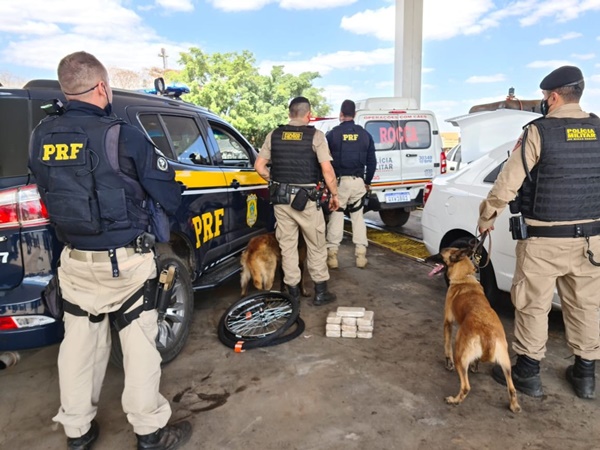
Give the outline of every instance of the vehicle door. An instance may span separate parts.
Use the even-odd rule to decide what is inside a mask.
[[[233,252],[245,248],[249,240],[256,235],[262,234],[272,229],[274,218],[272,205],[270,205],[267,182],[259,176],[253,167],[256,159],[256,152],[247,140],[235,129],[222,121],[206,117],[209,132],[209,140],[215,149],[215,164],[219,166],[224,173],[230,202],[229,209],[226,213],[227,229],[230,236],[230,244]]]
[[[430,118],[424,114],[365,114],[358,120],[372,136],[375,144],[377,160],[377,168],[373,182],[378,183],[392,183],[400,181],[404,184],[408,184],[412,181],[421,181],[430,179],[434,176],[435,146],[432,137],[432,127]],[[409,197],[397,201],[410,201]]]
[[[28,173],[28,147],[30,134],[33,128],[45,115],[40,107],[46,101],[30,99],[14,91],[4,89],[0,110],[0,316],[13,313],[18,309],[23,313],[22,305],[26,299],[39,299],[39,293],[49,278],[56,263],[61,246],[55,238],[49,222],[46,210],[41,201],[36,185],[32,184],[31,177]]]
[[[128,112],[128,116],[134,115],[150,138],[169,160],[176,172],[176,180],[185,186],[182,196],[182,202],[175,216],[171,218],[171,230],[185,237],[194,251],[197,272],[201,273],[229,254],[226,212],[230,206],[225,177],[221,169],[214,164],[215,156],[211,151],[211,146],[207,144],[208,138],[200,116],[192,111],[175,111],[168,109],[149,109],[132,108]]]

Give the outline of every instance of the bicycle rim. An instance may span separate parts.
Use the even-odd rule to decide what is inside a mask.
[[[294,323],[299,314],[299,307],[298,302],[293,300],[289,295],[273,291],[266,293],[260,293],[242,299],[233,304],[224,314],[223,321],[225,330],[237,338],[247,340],[262,339],[280,335]]]

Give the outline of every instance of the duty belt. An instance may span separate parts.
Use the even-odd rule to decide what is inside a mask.
[[[88,256],[92,262],[110,262],[111,258],[108,250],[102,251],[84,251],[75,249],[71,249],[69,255],[73,259],[84,262],[88,260]],[[131,247],[124,247],[125,250],[128,256],[133,256],[136,252],[135,248]]]
[[[291,194],[295,194],[300,191],[299,190],[303,189],[309,192],[310,195],[311,193],[311,192],[315,190],[314,187],[310,186],[302,186],[292,185],[288,185],[288,193]]]
[[[527,226],[527,231],[528,237],[549,237],[562,238],[585,237],[595,236],[600,234],[600,222],[590,222],[588,223],[552,226]]]

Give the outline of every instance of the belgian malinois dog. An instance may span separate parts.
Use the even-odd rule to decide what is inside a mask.
[[[511,376],[511,365],[506,337],[501,321],[490,305],[484,293],[483,288],[475,276],[475,268],[470,258],[473,252],[473,248],[445,248],[438,254],[429,257],[425,261],[436,263],[435,268],[430,272],[430,276],[446,272],[449,283],[445,303],[444,326],[444,344],[446,363],[446,368],[451,371],[456,367],[460,381],[460,390],[457,395],[444,398],[448,404],[458,405],[465,399],[470,390],[468,370],[477,371],[478,362],[493,362],[501,366],[507,383],[510,410],[515,413],[520,412],[521,408],[518,402],[515,388]],[[452,345],[452,329],[455,322],[459,325],[454,344],[454,355]]]

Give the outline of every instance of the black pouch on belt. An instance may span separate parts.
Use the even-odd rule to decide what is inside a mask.
[[[290,195],[288,191],[288,184],[284,183],[272,182],[269,186],[270,202],[275,205],[280,204],[290,204]]]
[[[294,209],[298,211],[302,211],[304,210],[309,199],[309,194],[307,190],[303,188],[300,188],[297,192],[290,206]]]

